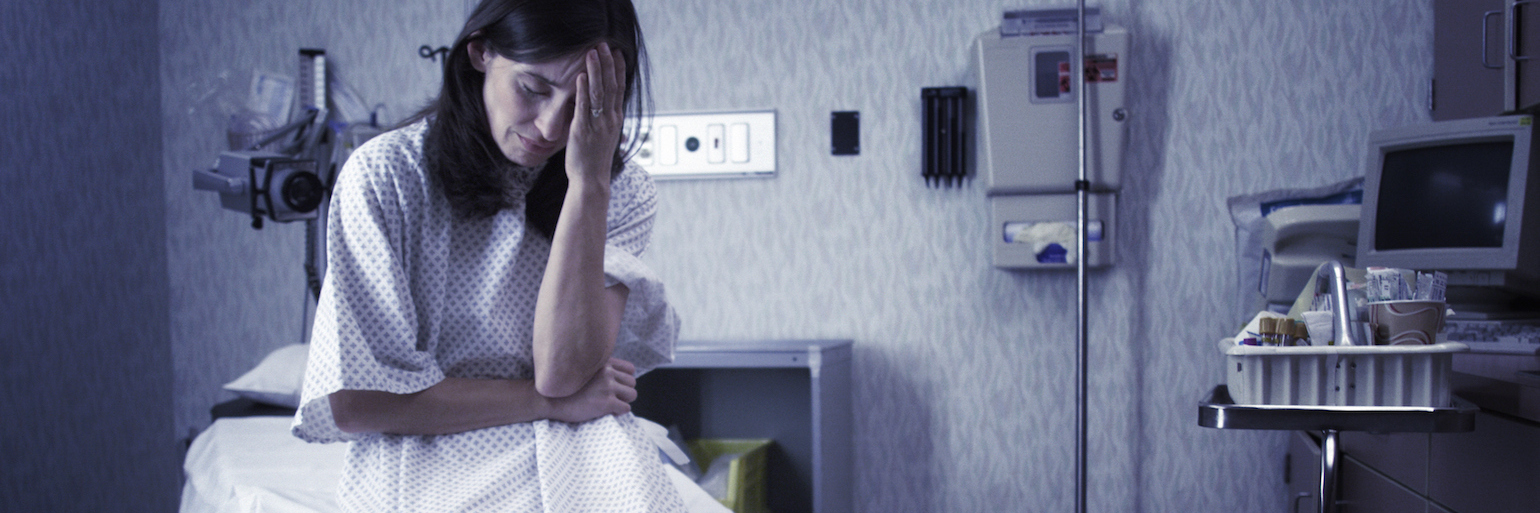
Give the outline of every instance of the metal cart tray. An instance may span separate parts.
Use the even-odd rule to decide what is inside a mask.
[[[1226,385],[1217,385],[1199,405],[1199,426],[1221,429],[1280,430],[1302,430],[1317,431],[1322,434],[1320,467],[1321,477],[1317,511],[1324,513],[1337,513],[1337,463],[1339,451],[1339,431],[1358,431],[1388,433],[1399,432],[1468,432],[1474,430],[1475,414],[1479,409],[1474,404],[1452,395],[1450,407],[1387,406],[1310,406],[1288,405],[1235,405]]]
[[[1451,396],[1451,405],[1447,407],[1318,406],[1278,405],[1236,405],[1231,398],[1226,385],[1217,385],[1205,399],[1199,403],[1199,426],[1223,429],[1401,432],[1468,432],[1474,429],[1475,412],[1479,410],[1477,406],[1456,396]]]

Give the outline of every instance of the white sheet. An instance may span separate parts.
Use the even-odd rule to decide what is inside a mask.
[[[310,444],[292,436],[289,431],[292,417],[269,417],[220,418],[197,437],[190,447],[184,465],[187,479],[183,492],[180,512],[186,513],[329,513],[338,511],[335,496],[347,447],[344,443]],[[679,491],[689,511],[697,513],[720,513],[729,511],[671,465],[663,464]]]
[[[291,417],[261,416],[217,419],[208,429],[198,435],[190,447],[184,465],[187,479],[183,492],[181,507],[183,513],[206,512],[226,513],[233,512],[309,513],[338,511],[335,496],[348,444],[309,444],[289,434]]]

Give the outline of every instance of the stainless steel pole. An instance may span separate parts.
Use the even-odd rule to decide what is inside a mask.
[[[1087,412],[1088,304],[1087,275],[1088,211],[1089,191],[1086,131],[1088,106],[1086,83],[1084,75],[1086,36],[1086,0],[1078,0],[1075,60],[1070,64],[1072,87],[1077,87],[1078,121],[1078,180],[1075,185],[1078,203],[1077,286],[1077,339],[1076,428],[1076,512],[1083,513],[1087,511]]]
[[[1080,243],[1075,244],[1075,296],[1078,301],[1075,310],[1076,321],[1075,330],[1076,347],[1075,360],[1075,512],[1086,513],[1086,383],[1087,335],[1086,244],[1089,240],[1086,211],[1090,198],[1090,185],[1086,162],[1086,83],[1086,0],[1078,0],[1076,7],[1075,44],[1075,62],[1070,63],[1070,83],[1081,89],[1074,95],[1080,109],[1080,122],[1076,123],[1078,130],[1078,144],[1080,151],[1080,180],[1075,181],[1075,195],[1078,202],[1078,227],[1080,231]]]

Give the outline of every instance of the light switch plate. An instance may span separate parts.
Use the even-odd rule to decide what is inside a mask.
[[[634,160],[656,179],[676,179],[772,177],[776,174],[776,113],[772,110],[674,113],[657,113],[649,126],[644,126],[644,141]]]

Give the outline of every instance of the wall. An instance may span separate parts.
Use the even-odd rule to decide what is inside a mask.
[[[15,1],[0,3],[0,83],[0,121],[6,129],[0,140],[0,268],[0,427],[0,511],[172,511],[177,506],[179,454],[172,428],[172,382],[165,232],[166,196],[161,184],[159,97],[156,4],[127,0],[94,2]]]
[[[1075,279],[1071,273],[1013,273],[994,270],[987,259],[988,205],[979,182],[952,189],[928,189],[919,175],[919,89],[926,86],[976,85],[968,49],[973,36],[996,26],[1001,9],[1047,3],[986,0],[761,2],[745,0],[637,0],[653,59],[655,100],[659,111],[770,108],[778,110],[780,176],[770,180],[664,182],[652,250],[646,258],[668,282],[689,338],[850,338],[855,340],[857,511],[1064,511],[1073,505]],[[1276,188],[1326,184],[1359,175],[1367,132],[1376,127],[1424,120],[1431,65],[1431,12],[1426,2],[1128,0],[1106,3],[1107,18],[1130,29],[1129,137],[1120,207],[1119,264],[1091,279],[1090,509],[1094,511],[1280,511],[1286,508],[1282,476],[1283,434],[1206,430],[1195,423],[1196,401],[1223,377],[1213,342],[1236,329],[1234,251],[1226,197]],[[432,66],[414,56],[419,44],[448,44],[463,12],[457,1],[433,10],[416,4],[384,9],[359,0],[312,5],[218,0],[162,0],[167,208],[178,430],[200,427],[210,404],[230,397],[217,389],[273,348],[300,339],[302,236],[290,226],[252,232],[240,216],[214,208],[212,197],[189,190],[187,171],[213,158],[222,122],[176,88],[258,68],[285,71],[299,46],[325,46],[342,76],[366,98],[402,116],[436,88]],[[829,111],[860,110],[861,156],[829,156]]]
[[[860,511],[1065,511],[1073,506],[1074,278],[1070,273],[1001,273],[988,264],[988,208],[979,182],[962,189],[927,189],[919,176],[919,88],[940,85],[976,85],[968,55],[971,37],[996,25],[999,11],[1021,2],[899,2],[817,1],[789,4],[743,1],[643,2],[660,111],[773,106],[780,114],[780,177],[771,181],[667,183],[650,260],[669,283],[691,337],[848,337],[856,339],[857,503]],[[1106,3],[1107,18],[1130,29],[1129,140],[1120,209],[1119,264],[1091,279],[1090,500],[1093,511],[1263,511],[1283,509],[1281,434],[1209,431],[1195,425],[1196,402],[1223,377],[1212,341],[1235,330],[1232,226],[1225,208],[1226,197],[1275,188],[1325,184],[1359,175],[1368,129],[1425,119],[1432,22],[1425,2],[1217,2],[1134,0]],[[829,111],[861,110],[861,156],[829,156]]]

